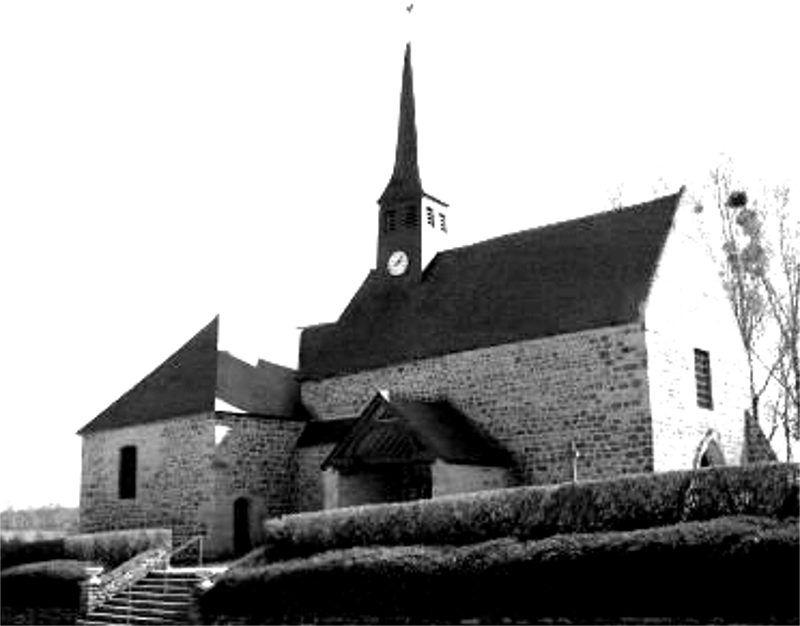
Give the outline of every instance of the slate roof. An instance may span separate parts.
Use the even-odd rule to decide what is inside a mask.
[[[82,435],[97,431],[159,421],[166,418],[214,410],[215,392],[217,373],[217,347],[219,327],[219,319],[217,317],[146,377],[77,432]]]
[[[299,407],[299,387],[294,370],[261,360],[254,366],[225,351],[219,351],[217,364],[216,397],[243,411],[255,414],[278,416],[294,415]]]
[[[180,416],[213,412],[218,398],[242,411],[239,415],[306,421],[311,417],[299,401],[299,384],[294,370],[261,360],[253,366],[218,348],[219,320],[217,317],[141,381],[81,429],[78,434],[83,435],[98,431],[155,422]]]
[[[411,64],[411,51],[409,43],[405,52],[402,82],[395,161],[393,173],[391,178],[379,200],[382,205],[410,198],[420,197],[423,193],[417,158],[417,135],[415,119],[415,102],[413,88],[413,74]]]
[[[359,418],[350,417],[352,418],[346,418],[326,420],[312,420],[308,422],[297,442],[297,447],[309,447],[337,443],[343,439],[351,430]]]
[[[446,401],[432,402],[410,401],[388,401],[377,395],[350,431],[337,445],[322,465],[323,469],[330,466],[339,469],[354,469],[365,466],[402,463],[432,462],[438,458],[449,463],[489,466],[509,466],[511,459],[509,453],[488,437],[468,418]]]
[[[439,253],[423,273],[420,281],[402,288],[373,269],[337,322],[308,328],[301,334],[300,371],[305,378],[322,378],[471,349],[639,321],[660,256],[669,233],[683,190],[642,204],[530,230]]]

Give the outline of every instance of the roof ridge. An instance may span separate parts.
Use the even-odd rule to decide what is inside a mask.
[[[218,366],[219,315],[216,315],[212,320],[142,378],[79,430],[77,434],[82,435],[90,432],[154,421],[184,415],[189,415],[208,410],[213,410],[213,386],[209,403],[204,390],[199,391],[183,401],[179,398],[172,398],[175,403],[167,416],[165,411],[157,411],[146,419],[135,419],[129,412],[129,405],[144,401],[151,404],[158,398],[163,398],[165,393],[162,388],[166,382],[170,384],[184,385],[187,379],[203,375],[209,373],[196,368],[204,355],[211,364],[210,352],[213,351],[213,366],[215,378]]]
[[[599,217],[608,217],[640,210],[651,205],[655,205],[668,199],[674,198],[678,200],[686,188],[682,187],[678,192],[658,197],[651,200],[632,205],[594,213],[582,216],[541,225],[532,227],[511,233],[507,233],[468,244],[440,251],[436,256],[443,256],[481,246],[485,244],[506,241],[521,238],[534,232],[544,232],[548,230],[569,226],[574,226],[582,222],[588,222]]]

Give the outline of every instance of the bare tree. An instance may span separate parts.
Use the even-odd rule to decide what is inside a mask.
[[[757,382],[757,369],[759,358],[756,344],[763,334],[766,309],[763,287],[758,275],[769,262],[761,240],[761,228],[757,213],[747,212],[742,219],[740,212],[747,211],[747,197],[745,192],[734,192],[729,168],[719,166],[710,173],[715,203],[720,221],[722,246],[721,274],[723,283],[729,298],[747,357],[752,414],[758,420],[760,413],[760,398],[769,383],[769,375]]]
[[[775,188],[761,200],[750,200],[745,192],[734,188],[729,167],[719,166],[711,172],[711,181],[721,226],[722,248],[721,274],[736,319],[747,356],[752,410],[754,418],[765,417],[771,422],[770,441],[780,427],[783,431],[787,450],[787,460],[791,459],[791,441],[800,439],[800,355],[797,348],[800,338],[799,302],[800,294],[800,256],[798,248],[798,227],[788,211],[789,191],[788,187]]]
[[[779,386],[781,393],[771,405],[775,423],[782,427],[788,453],[787,460],[791,460],[791,439],[800,440],[800,223],[788,212],[789,188],[779,188],[774,191],[775,220],[776,230],[775,236],[776,244],[773,254],[775,271],[764,274],[761,278],[767,297],[769,315],[777,334],[775,379]]]

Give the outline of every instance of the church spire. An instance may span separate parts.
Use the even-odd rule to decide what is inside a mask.
[[[395,163],[392,176],[378,203],[383,204],[420,197],[423,193],[417,159],[417,136],[415,120],[415,107],[410,42],[406,47],[403,72]]]

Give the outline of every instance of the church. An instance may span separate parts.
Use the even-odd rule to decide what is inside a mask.
[[[404,57],[395,165],[376,212],[377,261],[337,321],[303,329],[297,371],[261,360],[253,366],[218,348],[219,319],[213,320],[140,382],[82,428],[81,532],[140,527],[172,527],[176,544],[203,534],[210,556],[241,554],[260,539],[262,520],[282,514],[380,502],[401,501],[522,485],[536,485],[775,459],[763,434],[746,412],[749,402],[745,354],[725,293],[699,235],[697,208],[685,190],[641,204],[520,232],[457,248],[448,248],[449,206],[423,190],[418,164],[412,67],[409,45]]]

